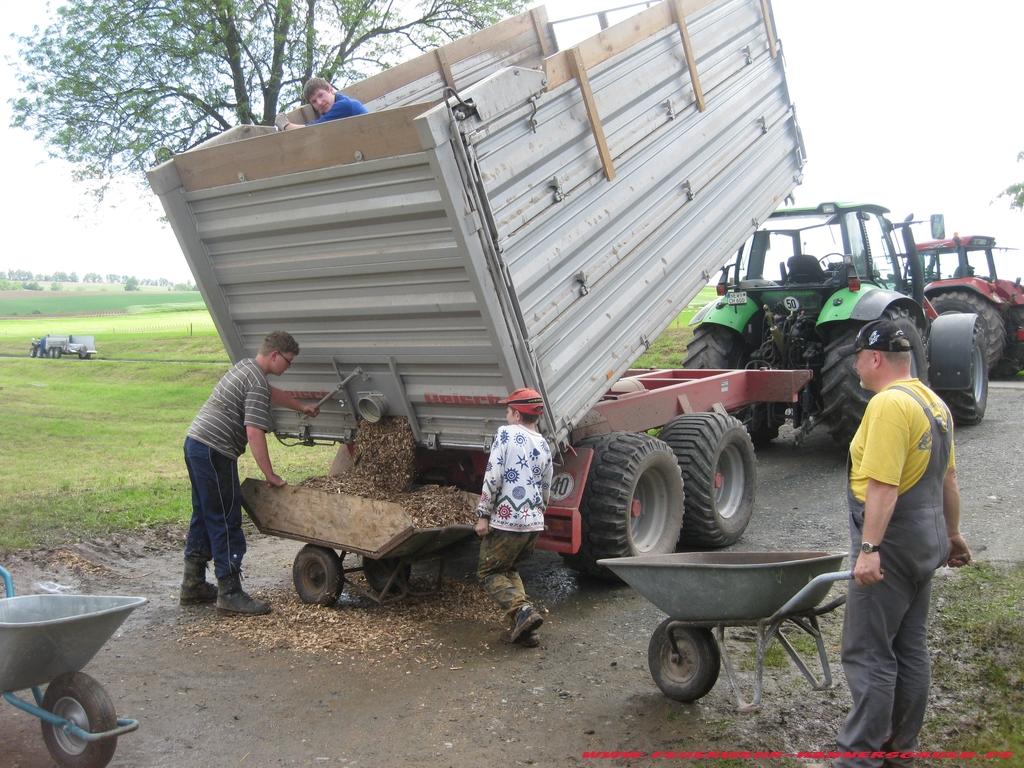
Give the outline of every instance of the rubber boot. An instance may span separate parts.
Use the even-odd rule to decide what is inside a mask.
[[[207,604],[215,602],[217,598],[217,588],[205,580],[205,573],[207,565],[207,560],[192,558],[185,558],[184,565],[184,576],[181,586],[179,604],[185,606],[190,605]]]
[[[254,599],[242,589],[239,574],[235,573],[225,579],[218,579],[218,593],[216,601],[217,608],[220,612],[250,615],[263,615],[271,612],[271,606],[266,602]]]

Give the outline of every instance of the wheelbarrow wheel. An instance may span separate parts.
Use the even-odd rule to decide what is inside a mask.
[[[676,627],[669,636],[668,624],[673,620],[669,618],[662,622],[653,633],[649,644],[648,655],[649,668],[654,681],[666,696],[676,701],[691,702],[701,698],[709,692],[717,680],[720,669],[720,655],[718,647],[710,629],[700,628]]]
[[[391,558],[385,558],[377,560],[365,557],[362,560],[363,572],[367,583],[377,594],[383,594],[388,582],[398,563],[397,559]],[[399,568],[388,590],[388,594],[399,594],[407,590],[411,571],[411,565],[406,563],[403,567]]]
[[[343,589],[343,571],[341,558],[335,551],[329,548],[307,543],[297,554],[293,563],[293,580],[298,597],[305,603],[329,606],[336,603]]]
[[[81,672],[72,672],[58,676],[47,687],[42,704],[42,708],[90,733],[103,732],[117,728],[117,716],[113,705],[104,688],[93,677]],[[117,747],[117,738],[113,737],[89,742],[65,732],[61,727],[43,721],[41,725],[44,742],[51,756],[58,765],[67,768],[102,768],[110,762]]]

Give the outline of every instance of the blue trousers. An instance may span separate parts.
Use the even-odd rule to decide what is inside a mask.
[[[192,516],[187,536],[184,554],[186,558],[213,560],[216,578],[223,579],[241,571],[242,560],[246,551],[246,542],[241,526],[241,496],[237,465],[237,461],[221,454],[203,443],[187,437],[184,444],[184,456],[192,488]]]

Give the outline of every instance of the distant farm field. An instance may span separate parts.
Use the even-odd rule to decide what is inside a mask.
[[[199,292],[147,291],[87,291],[83,290],[63,291],[0,291],[0,317],[19,317],[43,315],[50,316],[62,316],[82,314],[127,313],[141,313],[161,309],[169,310],[186,309],[203,309],[205,305]]]
[[[0,293],[0,355],[28,356],[31,340],[48,334],[65,335],[93,335],[100,359],[192,361],[227,361],[227,356],[211,318],[201,301],[190,310],[177,310],[169,304],[147,311],[102,315],[3,317],[4,299]],[[61,364],[68,361],[47,361]]]

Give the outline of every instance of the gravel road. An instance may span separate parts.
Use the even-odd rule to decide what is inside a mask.
[[[597,760],[582,757],[589,750],[755,749],[789,751],[829,748],[848,701],[841,670],[832,690],[816,693],[789,667],[771,668],[766,677],[766,706],[756,714],[737,713],[724,678],[701,702],[682,706],[663,697],[647,673],[646,651],[651,632],[664,616],[628,589],[581,580],[547,552],[537,554],[524,575],[528,588],[549,610],[541,648],[530,651],[504,644],[498,624],[456,620],[443,598],[425,605],[426,616],[411,635],[388,608],[359,607],[373,642],[308,649],[268,648],[259,619],[248,620],[247,632],[228,632],[209,609],[180,609],[175,603],[180,570],[179,531],[82,543],[61,552],[23,554],[7,559],[21,592],[37,591],[39,582],[54,582],[77,592],[144,594],[151,602],[133,616],[86,669],[106,686],[120,714],[139,718],[143,727],[121,739],[112,765],[139,768],[170,766],[475,766],[495,764],[552,766],[665,764],[648,758]],[[1009,562],[1024,561],[1024,383],[993,384],[984,424],[958,431],[957,458],[964,499],[963,530],[979,559]],[[787,433],[759,455],[757,513],[737,550],[845,549],[844,456],[821,431],[798,447]],[[291,600],[290,569],[297,543],[253,535],[247,562],[248,587],[281,605]],[[50,765],[35,719],[0,705],[0,763],[6,768],[39,768]],[[471,545],[450,565],[450,576],[467,580],[476,553]],[[835,660],[839,613],[823,618]],[[343,625],[347,608],[329,609],[329,620]],[[304,633],[298,622],[289,631]]]

